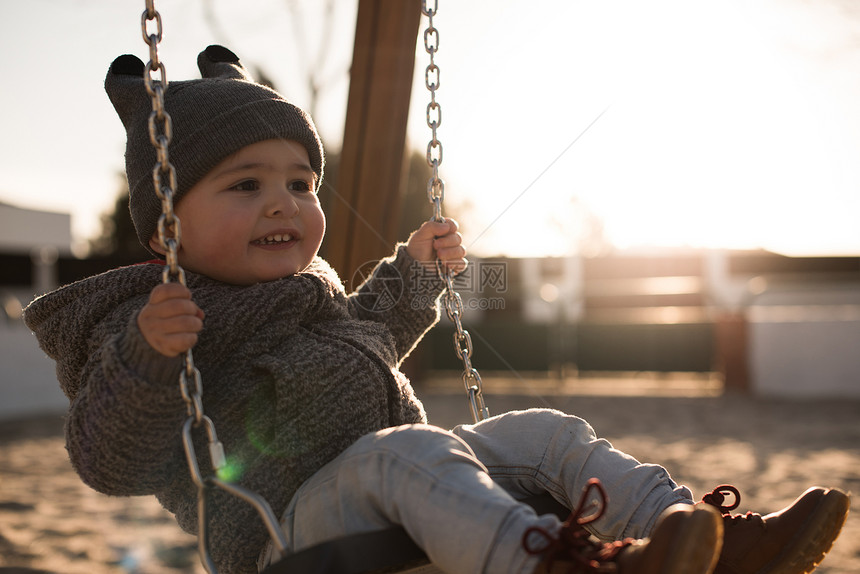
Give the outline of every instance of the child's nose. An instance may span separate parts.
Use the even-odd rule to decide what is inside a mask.
[[[271,217],[292,217],[299,213],[299,207],[298,203],[291,193],[287,190],[279,190],[273,194],[267,209],[267,214]]]

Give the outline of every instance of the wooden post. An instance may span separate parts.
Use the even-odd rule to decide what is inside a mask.
[[[328,229],[324,244],[325,256],[342,277],[348,288],[354,288],[361,279],[360,271],[367,264],[392,253],[397,238],[408,112],[414,67],[416,41],[421,15],[421,0],[360,0],[359,4],[341,163],[337,184],[327,213]]]
[[[725,391],[747,394],[751,392],[748,358],[748,322],[742,313],[725,312],[717,317],[714,326],[715,330],[717,369],[723,375]]]

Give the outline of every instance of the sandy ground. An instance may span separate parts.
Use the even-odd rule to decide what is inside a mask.
[[[615,392],[613,397],[528,384],[529,394],[486,394],[492,414],[523,407],[553,407],[588,418],[599,434],[642,461],[662,463],[679,482],[689,485],[699,497],[718,484],[731,483],[740,488],[743,498],[740,511],[752,510],[764,513],[783,508],[810,485],[824,485],[860,493],[860,401],[779,401],[701,393],[697,396],[674,391],[637,396],[635,392]],[[109,573],[201,573],[193,538],[183,534],[153,498],[109,498],[95,493],[80,482],[69,465],[63,445],[61,418],[57,415],[0,423],[0,574],[35,572],[96,574]],[[829,574],[860,574],[860,514],[854,510],[841,536],[817,572]],[[470,418],[461,394],[438,388],[421,393],[432,422],[446,428]],[[485,388],[492,389],[493,381],[485,378]]]

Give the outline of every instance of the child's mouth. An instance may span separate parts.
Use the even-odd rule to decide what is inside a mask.
[[[273,234],[254,241],[251,243],[259,245],[276,245],[285,244],[291,242],[295,239],[292,235],[288,234]]]
[[[294,243],[298,240],[298,238],[288,233],[275,233],[273,234],[262,237],[251,242],[252,245],[256,245],[260,247],[278,247],[282,246],[285,247]]]

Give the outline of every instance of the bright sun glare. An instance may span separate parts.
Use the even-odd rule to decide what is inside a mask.
[[[528,0],[499,0],[495,3],[440,0],[435,24],[439,31],[440,102],[447,214],[458,218],[472,255],[541,256],[593,251],[601,236],[615,247],[668,246],[767,248],[788,254],[860,254],[860,163],[860,116],[856,102],[860,95],[859,16],[839,0],[731,0],[703,2],[684,0]],[[105,67],[113,56],[132,50],[145,57],[138,17],[129,0],[84,8],[56,4],[56,18],[45,21],[38,7],[51,1],[14,3],[12,19],[20,24],[5,37],[8,44],[33,57],[7,61],[7,77],[31,78],[51,60],[57,47],[80,41],[66,22],[93,19],[100,34],[81,40],[78,66],[60,66],[51,84],[68,95],[58,100],[54,89],[0,92],[3,108],[21,111],[6,118],[7,131],[17,135],[0,144],[3,201],[26,207],[72,212],[75,235],[82,240],[99,232],[99,214],[113,205],[116,173],[122,166],[123,132],[102,90]],[[217,2],[230,38],[243,59],[267,71],[289,98],[308,108],[307,72],[321,46],[326,57],[322,77],[331,79],[317,103],[315,120],[333,152],[343,131],[355,19],[355,2],[337,3],[337,27],[331,35],[309,33],[304,44],[289,35],[292,13],[276,0],[250,0],[242,3]],[[165,5],[165,57],[172,78],[195,77],[194,59],[201,47],[216,40],[201,14],[200,1]],[[429,136],[422,18],[417,44],[408,141],[414,149],[425,150]],[[310,29],[321,29],[318,3],[308,0],[297,4]]]
[[[846,140],[844,123],[832,109],[834,96],[816,75],[816,63],[791,37],[810,27],[819,34],[802,36],[810,53],[828,42],[826,15],[811,27],[800,5],[764,1],[701,4],[684,2],[634,3],[620,18],[616,7],[588,15],[595,27],[576,27],[569,36],[544,36],[500,64],[491,60],[468,77],[464,73],[449,82],[466,81],[464,110],[455,109],[444,133],[460,130],[465,141],[473,137],[475,144],[455,147],[449,156],[467,155],[472,165],[451,165],[452,179],[466,187],[472,251],[516,255],[560,255],[587,249],[587,223],[601,220],[605,237],[616,247],[648,245],[770,249],[792,251],[838,249],[837,241],[857,233],[844,209],[833,209],[836,200],[856,206],[856,177],[842,170],[856,144]],[[497,91],[497,77],[503,64],[520,75],[509,91]],[[550,61],[551,70],[532,70],[540,54],[565,54],[566,61]],[[477,99],[498,99],[500,92],[506,105],[485,114]],[[559,18],[575,21],[582,9],[571,6]],[[517,23],[526,36],[534,25],[525,20]],[[525,109],[525,121],[515,121]]]

